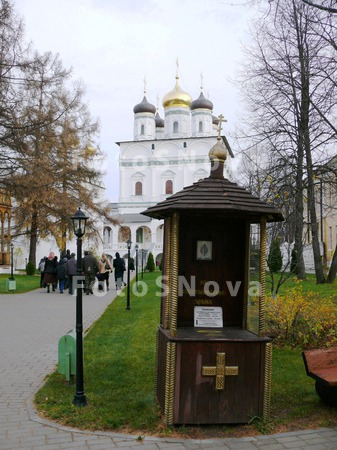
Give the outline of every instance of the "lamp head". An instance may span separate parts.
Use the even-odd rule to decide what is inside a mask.
[[[131,248],[131,246],[132,242],[129,238],[126,243],[127,243],[127,249],[130,250]]]
[[[79,207],[75,214],[71,219],[73,224],[74,233],[78,238],[82,237],[85,233],[86,225],[88,218],[83,212]]]

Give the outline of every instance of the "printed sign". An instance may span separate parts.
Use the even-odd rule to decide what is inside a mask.
[[[194,309],[194,326],[197,327],[222,328],[223,326],[223,316],[221,307],[205,307],[196,306]]]

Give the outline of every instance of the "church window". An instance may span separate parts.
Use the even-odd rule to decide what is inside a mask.
[[[138,181],[135,184],[135,195],[142,195],[142,182]]]
[[[173,194],[173,184],[172,180],[167,180],[165,184],[165,194]]]
[[[187,147],[187,143],[185,141],[183,144],[183,148],[186,148]]]
[[[143,135],[145,134],[145,127],[143,123],[141,126],[141,129],[140,134]]]
[[[143,228],[138,228],[136,231],[136,242],[139,243],[143,243]]]
[[[155,148],[155,144],[151,144],[153,145],[151,147],[153,151]]]
[[[199,132],[203,132],[203,124],[200,120],[199,123]]]
[[[112,231],[110,227],[105,227],[104,230],[104,235],[103,241],[104,239],[104,244],[110,244],[112,241]]]
[[[176,120],[173,124],[173,133],[178,133],[179,127],[178,128],[178,123]]]

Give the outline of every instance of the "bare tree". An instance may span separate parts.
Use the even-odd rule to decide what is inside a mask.
[[[274,166],[285,165],[292,168],[291,176],[295,181],[295,204],[294,208],[295,230],[295,248],[298,260],[297,275],[302,279],[305,275],[302,254],[303,221],[304,217],[303,200],[305,189],[307,190],[315,265],[317,283],[325,282],[320,251],[314,195],[313,171],[316,163],[328,158],[327,150],[329,145],[337,137],[334,131],[328,124],[328,120],[333,123],[334,98],[336,83],[336,63],[329,44],[322,38],[319,18],[323,12],[305,5],[299,0],[278,0],[268,4],[268,13],[255,25],[252,44],[246,51],[246,62],[241,80],[241,89],[251,114],[245,122],[250,132],[245,135],[255,145],[262,146],[273,154]]]
[[[302,0],[304,3],[315,8],[328,12],[332,14],[336,14],[337,13],[337,9],[336,7],[332,7],[336,4],[336,1],[334,0],[324,0],[320,2],[307,0]]]

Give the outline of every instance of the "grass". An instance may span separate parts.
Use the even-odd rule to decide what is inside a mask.
[[[47,377],[46,383],[36,395],[35,400],[39,413],[63,424],[90,430],[112,430],[120,432],[130,432],[141,435],[177,436],[195,438],[241,436],[319,427],[337,426],[337,411],[321,402],[314,388],[314,381],[306,375],[300,349],[273,349],[273,360],[271,418],[266,424],[260,417],[253,418],[249,425],[166,428],[155,400],[155,339],[160,313],[160,297],[156,295],[159,289],[155,282],[159,272],[143,274],[149,290],[146,296],[139,297],[131,296],[131,310],[127,312],[125,296],[118,296],[98,321],[92,326],[84,340],[84,366],[85,390],[89,405],[81,409],[72,405],[75,389],[74,381],[67,383],[63,375],[54,373]],[[323,296],[325,290],[315,284],[314,278],[308,277],[307,281],[302,282],[307,290],[319,290]],[[328,292],[331,286],[325,285]]]
[[[320,298],[332,297],[336,301],[337,306],[337,292],[336,285],[337,287],[336,279],[334,283],[316,284],[316,278],[314,274],[306,274],[306,280],[300,281],[293,277],[289,277],[285,283],[280,287],[279,294],[280,295],[284,294],[288,290],[293,288],[300,283],[303,289],[304,293],[311,291],[317,293]],[[270,277],[266,276],[266,290],[270,292],[272,284],[271,285]],[[276,282],[280,276],[278,274],[274,275]]]
[[[30,276],[24,275],[15,275],[14,278],[16,281],[16,291],[8,291],[6,285],[7,287],[6,281],[10,278],[10,274],[0,274],[0,294],[12,294],[23,293],[31,291],[40,287],[40,275],[34,275]]]

